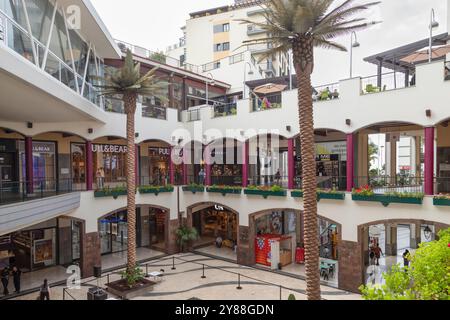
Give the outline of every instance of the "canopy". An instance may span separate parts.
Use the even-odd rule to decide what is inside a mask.
[[[421,50],[407,56],[400,60],[412,64],[427,61],[429,58],[429,49],[427,48],[428,49]],[[446,54],[450,53],[450,45],[444,45],[446,46],[441,46],[432,48],[432,59],[438,59],[446,55]]]
[[[270,83],[268,84],[267,84],[257,87],[253,90],[255,94],[256,93],[263,94],[267,94],[276,93],[284,91],[287,87],[286,85],[276,84]]]

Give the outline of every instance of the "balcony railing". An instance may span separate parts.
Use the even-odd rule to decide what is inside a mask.
[[[288,188],[288,176],[273,174],[268,174],[266,175],[254,175],[249,177],[249,185],[264,186],[270,187],[275,186],[279,186],[284,188]]]
[[[282,108],[282,97],[281,93],[277,94],[268,96],[258,97],[253,96],[251,100],[251,112],[255,112],[278,109]]]
[[[201,118],[200,113],[200,109],[196,109],[194,110],[188,110],[187,113],[187,120],[188,122],[199,121]]]
[[[435,183],[436,193],[439,194],[450,194],[450,177],[442,177],[440,176],[435,178]]]
[[[241,62],[245,60],[245,54],[243,53],[238,53],[240,54],[236,54],[229,57],[229,63],[230,65],[233,64]]]
[[[220,60],[216,61],[215,61],[202,65],[202,72],[206,72],[221,68],[220,67],[221,65],[221,64]]]
[[[393,90],[404,88],[415,85],[415,81],[414,77],[411,79],[405,79],[405,74],[396,72],[383,73],[385,74],[371,76],[362,78],[361,81],[362,94],[367,94],[376,93]],[[378,85],[381,79],[381,86]]]
[[[345,176],[320,176],[322,177],[317,177],[317,188],[320,189],[330,189],[340,191],[346,191],[347,183],[347,177]],[[296,176],[294,179],[294,188],[297,189],[303,189],[302,178],[301,176]]]
[[[115,97],[107,96],[109,97],[105,97],[104,102],[105,107],[105,111],[111,112],[124,114],[125,112],[124,104],[122,99]]]
[[[236,115],[237,113],[237,103],[230,103],[228,104],[218,104],[214,105],[214,118],[226,117],[229,116]]]
[[[354,184],[355,188],[369,186],[374,192],[378,194],[382,194],[391,192],[410,193],[420,193],[424,192],[424,178],[422,177],[411,176],[401,175],[397,175],[393,176],[386,176],[354,177]]]
[[[35,38],[31,38],[27,30],[5,15],[0,12],[0,42],[4,44],[30,62],[36,64],[34,55],[36,55],[36,59],[39,65],[44,65],[46,47]],[[85,82],[84,92],[82,92],[83,88],[83,78],[74,72],[73,68],[55,55],[52,51],[48,50],[45,65],[44,71],[66,86],[77,92],[82,93],[83,97],[100,107],[102,107],[103,100],[98,98],[97,91],[89,82]]]
[[[72,179],[54,179],[36,178],[31,181],[0,181],[0,203],[1,205],[13,203],[22,202],[45,198],[73,192],[86,191],[86,183],[74,183]]]
[[[145,117],[163,120],[167,120],[167,108],[161,106],[157,106],[153,105],[143,104],[142,107],[142,116]]]
[[[332,84],[324,85],[316,87],[314,87],[313,94],[313,100],[316,101],[326,101],[330,100],[339,99],[340,95],[339,88],[339,83],[334,83]]]

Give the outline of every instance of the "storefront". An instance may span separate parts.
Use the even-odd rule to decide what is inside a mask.
[[[86,181],[86,145],[81,143],[71,143],[71,151],[72,173],[72,182],[75,184],[84,184]]]
[[[215,148],[214,146],[210,147],[211,151],[211,159],[215,160],[211,168],[211,182],[213,185],[217,185],[242,186],[242,164],[237,164],[243,161],[238,161],[239,156],[241,152],[235,142],[229,145],[224,142],[222,146]]]
[[[18,184],[18,156],[16,144],[16,140],[4,139],[0,139],[0,189],[4,192],[18,192],[19,185]]]
[[[197,243],[201,245],[215,244],[218,240],[219,247],[225,247],[234,250],[237,243],[237,238],[238,218],[236,214],[219,205],[215,205],[193,213],[192,217],[193,221],[193,227],[198,231],[200,238]]]
[[[32,141],[33,163],[33,168],[34,190],[45,191],[52,191],[56,190],[57,186],[57,148],[56,142],[50,141]],[[25,145],[24,141],[19,141],[19,150],[21,162],[21,173],[22,181],[25,181],[26,173],[25,150]]]
[[[250,180],[251,184],[260,185],[278,185],[287,187],[288,181],[288,155],[287,140],[283,139],[278,140],[278,138],[269,136],[267,137],[260,137],[258,140],[258,145],[256,149],[257,161],[256,166],[250,166]]]
[[[93,174],[94,181],[98,182],[98,178],[99,174],[103,175],[103,183],[113,183],[122,184],[126,183],[126,162],[127,146],[122,145],[104,144],[92,144],[93,160],[94,165]]]
[[[169,147],[149,147],[148,153],[149,155],[149,173],[148,171],[149,179],[149,183],[152,185],[165,185],[169,183],[170,177],[170,160],[171,152]]]

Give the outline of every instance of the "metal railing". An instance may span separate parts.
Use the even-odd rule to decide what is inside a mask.
[[[329,84],[316,87],[314,87],[313,94],[313,100],[316,101],[325,101],[330,100],[339,99],[340,94],[339,87],[339,83],[332,83],[334,84]]]
[[[211,185],[232,186],[242,186],[242,174],[238,175],[224,175],[226,174],[220,175],[216,175],[212,174],[211,177]]]
[[[214,118],[226,117],[229,116],[233,115],[237,115],[237,103],[235,102],[236,103],[222,104],[215,104],[214,107]]]
[[[115,97],[109,96],[104,98],[104,110],[108,112],[118,113],[123,114],[125,114],[125,110],[124,103],[122,99]]]
[[[384,73],[380,75],[377,75],[361,78],[361,84],[362,94],[378,93],[381,92],[399,89],[408,87],[414,85],[415,81],[414,77],[411,79],[405,79],[405,74],[396,72],[391,72],[387,73]],[[381,77],[381,86],[379,86],[379,81]],[[406,81],[409,81],[407,86]]]
[[[86,183],[74,183],[72,179],[54,179],[36,178],[31,181],[0,181],[0,203],[1,205],[12,203],[23,202],[50,197],[73,192],[80,192],[86,190]]]
[[[342,191],[346,191],[347,183],[347,177],[345,176],[319,176],[315,179],[317,179],[317,188],[327,190],[327,189],[332,190]],[[295,176],[294,179],[294,188],[297,189],[303,189],[302,178],[301,176]]]
[[[424,191],[423,184],[424,186],[424,178],[422,177],[411,176],[401,175],[395,175],[393,176],[362,176],[354,178],[354,184],[355,188],[365,187],[367,186],[371,188],[375,193],[380,194],[388,193],[392,192],[407,193],[423,193]]]
[[[229,63],[230,65],[235,64],[241,62],[245,60],[245,54],[243,53],[238,53],[240,54],[236,54],[229,57]]]
[[[439,194],[450,194],[450,177],[445,177],[437,176],[439,177],[435,177],[435,185],[436,193]]]
[[[200,109],[196,109],[194,110],[188,110],[187,113],[187,121],[190,122],[197,121],[201,120],[200,111]]]
[[[217,69],[219,69],[221,65],[221,61],[219,60],[211,62],[202,65],[202,72],[206,72],[211,71]]]
[[[167,120],[167,108],[162,106],[151,105],[143,103],[142,106],[142,116],[145,117],[163,120]]]
[[[279,186],[284,188],[288,188],[288,176],[282,175],[273,174],[269,174],[267,175],[250,175],[249,178],[249,185],[261,186],[270,187],[275,186]]]
[[[251,100],[251,112],[256,112],[269,110],[278,109],[282,108],[282,95],[280,92],[279,94],[271,95],[260,97],[253,96]]]

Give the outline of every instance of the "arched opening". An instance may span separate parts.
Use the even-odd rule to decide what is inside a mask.
[[[396,121],[397,122],[388,122],[372,125],[357,131],[354,136],[356,141],[355,146],[355,151],[354,186],[358,188],[364,186],[370,186],[376,193],[399,192],[418,193],[424,191],[423,185],[424,169],[424,155],[425,149],[424,128],[418,125]]]
[[[248,144],[249,142],[249,185],[266,186],[272,186],[277,185],[286,188],[288,187],[288,161],[289,157],[288,150],[288,139],[282,136],[274,134],[261,134],[249,139]]]
[[[188,224],[197,230],[199,235],[199,239],[193,243],[193,248],[197,251],[209,255],[236,261],[237,257],[239,215],[237,212],[225,205],[216,203],[202,203],[190,207],[188,210]]]
[[[385,284],[383,274],[391,269],[393,265],[399,264],[403,266],[409,265],[409,260],[405,259],[407,252],[413,255],[421,243],[427,243],[435,240],[437,234],[443,226],[434,222],[410,219],[412,220],[393,220],[372,222],[359,227],[362,237],[361,241],[363,253],[364,283],[369,284]]]
[[[169,235],[170,209],[151,205],[138,205],[136,208],[136,241],[138,260],[142,260],[159,255],[169,251],[170,242]],[[98,227],[100,238],[101,256],[110,256],[110,258],[103,259],[103,268],[107,268],[110,261],[118,258],[123,259],[126,257],[128,233],[128,221],[126,207],[110,213],[102,217],[98,221]]]
[[[127,152],[127,144],[126,139],[120,137],[110,136],[96,138],[92,143],[93,167],[93,173],[94,189],[99,190],[106,188],[121,187],[126,185]]]
[[[281,270],[284,272],[298,276],[305,276],[304,255],[304,249],[305,229],[302,210],[289,209],[272,209],[259,212],[250,215],[249,224],[249,255],[253,256],[253,260],[251,264],[255,264],[273,270]],[[320,265],[319,270],[323,283],[337,287],[339,276],[339,244],[341,237],[341,225],[319,215],[318,220],[318,234],[320,261]]]

